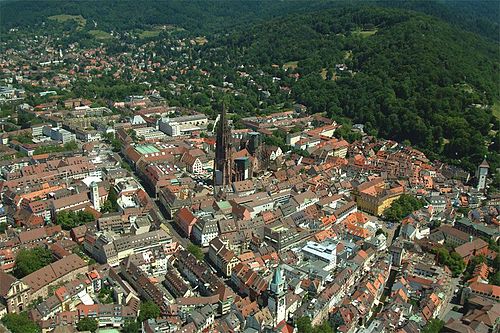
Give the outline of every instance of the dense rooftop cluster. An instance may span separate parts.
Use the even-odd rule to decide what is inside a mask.
[[[280,111],[243,117],[223,104],[201,109],[169,102],[165,95],[200,98],[195,82],[185,79],[194,73],[208,80],[212,74],[189,63],[190,54],[207,41],[203,38],[168,38],[164,46],[153,40],[128,44],[128,52],[112,52],[103,45],[87,48],[73,42],[62,50],[50,36],[22,39],[23,48],[6,47],[0,58],[0,72],[5,86],[0,87],[0,102],[9,112],[0,118],[0,316],[7,323],[23,318],[42,332],[80,331],[91,321],[96,327],[148,332],[293,332],[304,333],[319,327],[347,333],[390,332],[407,333],[430,331],[437,326],[448,332],[497,332],[500,326],[499,196],[492,182],[490,166],[485,158],[474,174],[430,157],[406,142],[382,139],[370,134],[363,124],[344,125],[321,113],[313,113],[303,104],[284,105]],[[238,75],[266,101],[290,95],[290,87],[260,73],[239,68]],[[225,80],[221,86],[210,85],[210,92],[241,97],[246,93]],[[113,86],[104,97],[92,98],[96,83]],[[161,45],[169,49],[170,61],[155,53]],[[338,63],[334,68],[343,76],[348,66]],[[134,83],[116,92],[120,80]],[[299,73],[287,73],[289,80],[298,80]],[[108,37],[122,40],[118,32]],[[168,90],[161,80],[168,76]]]

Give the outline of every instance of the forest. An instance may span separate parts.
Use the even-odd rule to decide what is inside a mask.
[[[465,30],[471,31],[495,40],[500,38],[499,22],[500,6],[494,1],[459,0],[461,1],[447,0],[430,1],[426,0],[380,0],[376,1],[358,0],[318,0],[272,1],[258,0],[246,1],[242,0],[220,1],[195,1],[189,2],[177,0],[153,1],[143,0],[139,1],[127,0],[71,0],[62,2],[57,0],[29,0],[23,1],[5,0],[0,2],[0,30],[19,27],[35,26],[47,21],[48,16],[64,14],[69,15],[81,15],[102,29],[109,31],[120,31],[145,28],[161,24],[177,25],[193,33],[209,34],[216,32],[225,32],[229,29],[294,13],[300,13],[331,8],[352,7],[363,5],[389,7],[417,11],[432,15],[456,25]]]
[[[495,167],[499,165],[498,150],[498,121],[491,108],[499,99],[499,52],[498,43],[460,29],[433,17],[403,10],[366,7],[329,10],[311,14],[291,15],[225,36],[206,46],[205,52],[220,62],[226,56],[234,65],[257,66],[284,78],[285,83],[291,85],[294,101],[305,105],[313,112],[325,112],[333,118],[347,118],[356,123],[363,123],[370,134],[401,141],[407,140],[432,157],[452,161],[471,171],[486,155]],[[286,73],[275,69],[276,65],[282,66],[295,61],[297,68],[287,68]],[[301,75],[299,80],[287,80],[287,76],[294,73]],[[348,70],[339,70],[337,65],[346,65]]]

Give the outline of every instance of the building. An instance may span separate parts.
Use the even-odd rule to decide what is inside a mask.
[[[184,208],[179,209],[174,216],[174,220],[181,230],[183,231],[187,238],[190,238],[193,227],[197,221],[197,219],[192,213],[189,209],[184,207]]]
[[[485,158],[482,163],[478,166],[478,168],[476,172],[477,181],[478,181],[477,188],[480,192],[486,188],[486,181],[489,169],[489,165],[486,160]]]
[[[76,135],[64,129],[57,127],[44,126],[43,129],[43,134],[48,137],[55,141],[60,141],[64,144],[72,141],[76,141]]]
[[[456,251],[467,265],[471,259],[476,256],[483,255],[485,256],[488,252],[488,243],[484,241],[484,240],[480,238],[476,238],[476,239],[459,246],[455,248],[455,253]]]
[[[213,219],[207,219],[203,218],[197,220],[192,229],[192,234],[193,238],[197,244],[199,244],[204,247],[208,246],[213,239],[219,235],[219,231],[217,221]]]
[[[281,322],[286,319],[286,286],[285,279],[283,275],[282,270],[279,265],[274,272],[271,282],[269,285],[269,289],[268,307],[274,319],[273,324],[274,328]]]
[[[95,210],[100,211],[100,199],[99,190],[97,182],[93,181],[90,185],[90,193],[91,201]]]
[[[226,245],[220,238],[216,237],[210,243],[208,254],[209,258],[217,269],[223,273],[226,277],[230,277],[232,273],[232,269],[240,262],[234,251],[228,249]]]
[[[121,260],[132,254],[145,252],[154,248],[162,248],[172,243],[172,239],[164,230],[160,229],[140,234],[113,238],[113,235],[106,233],[101,233],[98,236],[88,232],[85,237],[84,246],[87,251],[100,263],[107,263],[112,266],[117,266]]]
[[[380,216],[388,207],[404,193],[404,188],[401,186],[390,187],[383,178],[380,177],[363,183],[356,187],[354,194],[355,195],[358,208],[376,216]]]
[[[30,286],[21,280],[16,279],[15,277],[0,270],[0,305],[3,304],[6,308],[8,313],[18,313],[24,311],[30,302]]]
[[[315,260],[320,260],[326,263],[333,268],[336,266],[336,257],[337,255],[336,250],[337,244],[332,243],[325,245],[311,241],[310,241],[302,248],[302,252],[304,257]]]
[[[32,273],[26,276],[21,279],[25,284],[31,288],[30,293],[30,301],[38,298],[39,297],[48,297],[49,287],[65,281],[75,279],[78,274],[85,274],[88,270],[87,263],[76,254],[71,254]]]
[[[143,140],[148,141],[159,141],[163,140],[167,138],[166,134],[160,131],[159,131],[152,127],[143,127],[139,128],[133,129],[137,137]]]
[[[159,123],[159,129],[164,133],[170,136],[178,136],[187,134],[191,132],[200,130],[206,127],[208,123],[208,119],[205,115],[201,114],[196,114],[192,115],[184,116],[172,118],[162,118]]]
[[[216,142],[216,151],[214,165],[214,172],[213,179],[214,185],[224,190],[231,184],[232,177],[231,144],[230,146],[231,135],[231,131],[228,124],[225,108],[223,107],[220,117],[219,125],[217,129]]]

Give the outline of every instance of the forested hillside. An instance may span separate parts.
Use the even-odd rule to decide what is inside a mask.
[[[47,21],[48,17],[55,15],[81,15],[87,22],[90,28],[96,27],[108,31],[128,31],[134,29],[141,29],[157,25],[176,25],[193,33],[205,34],[215,32],[220,32],[237,25],[249,24],[256,21],[285,15],[292,12],[300,12],[336,6],[340,2],[326,1],[271,1],[259,0],[245,1],[241,0],[221,1],[182,1],[178,0],[158,1],[108,0],[76,0],[60,1],[56,0],[24,1],[8,1],[0,2],[0,17],[1,27],[5,29],[16,27],[33,27]]]
[[[165,0],[161,1],[103,0],[69,0],[65,1],[53,0],[27,0],[23,1],[5,0],[0,2],[0,29],[9,29],[15,27],[33,27],[47,21],[48,17],[55,15],[80,15],[91,23],[88,28],[94,27],[94,23],[101,29],[109,31],[121,31],[133,29],[141,29],[162,24],[177,25],[194,33],[204,34],[224,31],[229,28],[246,25],[292,13],[302,13],[317,10],[338,7],[367,5],[391,7],[417,11],[432,15],[459,26],[463,29],[497,40],[500,38],[499,21],[500,7],[496,1],[482,0],[399,0],[380,0],[376,1],[358,0],[316,0],[272,1],[258,0],[246,1],[242,0],[220,1],[193,1]]]
[[[301,76],[297,82],[290,81],[294,100],[308,106],[312,112],[325,112],[334,117],[346,117],[357,123],[364,123],[370,132],[400,141],[407,140],[434,156],[454,159],[471,170],[489,151],[484,142],[490,142],[491,129],[498,130],[498,120],[493,117],[491,106],[499,97],[499,49],[497,44],[429,16],[401,10],[376,8],[362,8],[324,11],[308,15],[293,15],[233,34],[205,48],[219,62],[225,57],[235,64],[254,65],[269,69],[273,64],[281,67],[291,62],[296,63],[297,68],[289,69],[285,76],[297,71]],[[490,146],[490,159],[498,162],[494,146]],[[349,70],[339,71],[335,64],[345,64]]]

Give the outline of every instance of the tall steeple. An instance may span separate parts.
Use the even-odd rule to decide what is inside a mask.
[[[100,211],[100,202],[98,184],[94,181],[92,181],[90,185],[90,194],[92,202],[93,205],[95,210]]]
[[[224,104],[223,104],[216,135],[216,146],[213,181],[216,189],[224,191],[231,183],[232,175],[231,146],[230,142],[231,138],[231,131],[228,122]]]
[[[478,167],[476,172],[477,182],[477,189],[480,191],[484,191],[486,187],[486,182],[488,174],[489,168],[490,167],[487,161],[486,160],[486,155],[483,161]]]
[[[274,320],[274,325],[275,327],[281,322],[286,319],[286,284],[281,267],[279,265],[274,272],[272,279],[269,285],[269,291],[268,306],[273,316]]]

